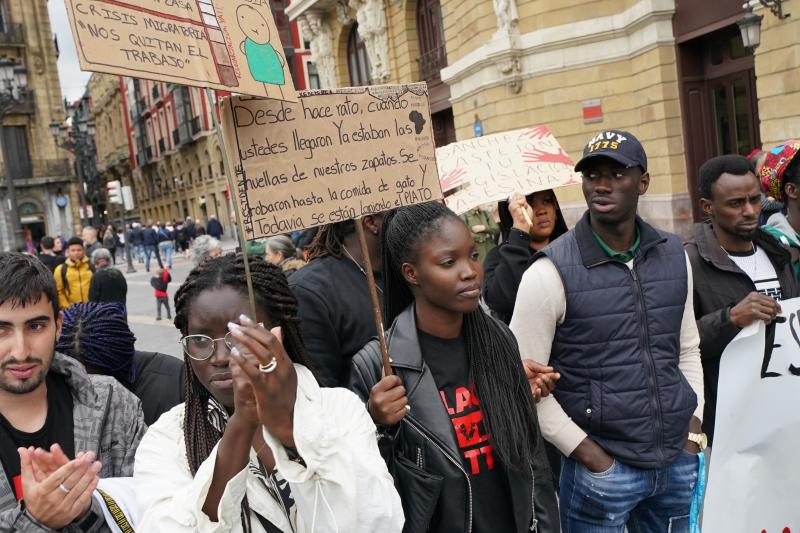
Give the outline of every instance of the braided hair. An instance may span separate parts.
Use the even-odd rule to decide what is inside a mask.
[[[110,375],[128,387],[135,381],[136,373],[134,358],[136,338],[129,328],[125,306],[117,302],[105,303],[90,302],[75,304],[63,312],[63,322],[61,334],[55,350],[72,357],[105,375]]]
[[[252,261],[249,266],[257,306],[266,311],[271,323],[282,328],[284,348],[293,362],[312,368],[299,332],[299,319],[297,315],[297,302],[281,269],[265,261]],[[247,295],[247,279],[245,275],[244,260],[242,253],[225,255],[202,262],[191,271],[185,281],[176,292],[174,297],[175,315],[174,323],[183,336],[187,334],[190,309],[193,301],[202,291],[224,287],[231,287]],[[222,435],[209,421],[208,408],[210,393],[199,381],[193,371],[189,358],[185,357],[185,376],[184,385],[185,393],[184,438],[187,459],[191,473],[195,475],[200,466],[208,457]],[[249,507],[246,497],[242,503],[242,517],[246,532],[251,529]]]
[[[321,226],[310,246],[309,251],[309,261],[318,258],[328,256],[332,256],[338,259],[343,256],[344,238],[356,231],[354,219],[341,222]]]
[[[479,308],[465,315],[462,328],[470,371],[481,403],[486,428],[496,452],[506,466],[521,471],[527,471],[532,462],[539,438],[534,401],[523,369],[517,344],[510,332]],[[441,230],[442,224],[448,220],[462,221],[446,206],[436,201],[396,209],[384,218],[383,245],[382,249],[385,285],[384,292],[384,315],[387,328],[414,300],[414,296],[401,271],[403,263],[413,263],[417,260],[420,245]]]

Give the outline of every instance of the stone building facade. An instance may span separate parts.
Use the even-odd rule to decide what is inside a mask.
[[[99,206],[103,213],[107,222],[118,225],[120,220],[136,219],[138,212],[135,205],[133,210],[125,212],[123,206],[107,202],[105,184],[111,181],[120,181],[123,186],[133,186],[133,178],[131,165],[132,155],[132,148],[128,134],[129,129],[123,101],[124,84],[118,76],[97,73],[93,73],[87,85],[87,94],[91,103],[91,117],[95,124],[96,169],[102,189],[102,198],[103,204]]]
[[[73,184],[73,172],[65,152],[58,148],[49,130],[49,124],[54,120],[61,122],[65,116],[56,63],[58,53],[51,30],[47,8],[47,0],[0,0],[0,57],[12,59],[26,70],[28,88],[20,92],[18,103],[5,117],[2,132],[10,160],[2,162],[0,196],[3,207],[0,211],[0,250],[13,249],[11,214],[7,204],[6,178],[14,176],[17,206],[24,231],[30,234],[35,243],[44,235],[71,237],[79,222],[77,190]]]
[[[794,16],[780,20],[756,0],[749,3],[762,16],[760,46],[754,51],[744,49],[736,22],[744,15],[742,0],[511,0],[295,0],[286,12],[299,23],[322,87],[378,83],[428,82],[437,144],[539,124],[547,124],[573,159],[579,158],[583,145],[597,130],[628,129],[642,141],[650,158],[651,188],[640,204],[640,214],[659,226],[685,235],[697,215],[696,171],[705,159],[723,153],[750,153],[753,149],[800,136],[800,41],[796,38],[800,24],[800,1],[783,0],[783,9]],[[557,192],[568,221],[574,222],[585,208],[579,188],[573,187]]]

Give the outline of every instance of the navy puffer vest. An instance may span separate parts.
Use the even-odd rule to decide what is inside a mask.
[[[678,236],[656,230],[637,218],[641,241],[631,269],[619,260],[611,258],[601,249],[590,230],[588,211],[575,228],[542,251],[555,264],[563,281],[566,297],[566,319],[557,329],[551,352],[551,363],[562,376],[553,394],[567,414],[607,452],[621,462],[641,468],[659,468],[669,465],[681,452],[687,437],[690,420],[696,407],[696,396],[679,368],[681,324],[687,296],[687,266],[683,248]]]

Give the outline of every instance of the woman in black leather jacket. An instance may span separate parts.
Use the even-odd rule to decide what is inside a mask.
[[[479,306],[483,271],[473,239],[463,222],[442,204],[434,202],[398,209],[384,218],[383,248],[385,321],[392,326],[387,333],[394,375],[382,377],[382,358],[377,340],[372,341],[354,356],[350,388],[360,395],[381,431],[381,448],[402,498],[406,520],[404,533],[518,533],[534,531],[556,533],[560,530],[553,481],[544,452],[533,399],[514,338],[505,325],[486,314]]]

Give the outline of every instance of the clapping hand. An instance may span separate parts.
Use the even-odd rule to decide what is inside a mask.
[[[292,361],[283,347],[281,328],[273,328],[270,332],[262,325],[256,324],[246,316],[240,316],[240,325],[229,323],[229,328],[238,346],[231,350],[232,374],[237,392],[246,390],[246,386],[251,387],[259,422],[286,447],[294,447],[293,424],[294,407],[297,391],[297,375]]]

